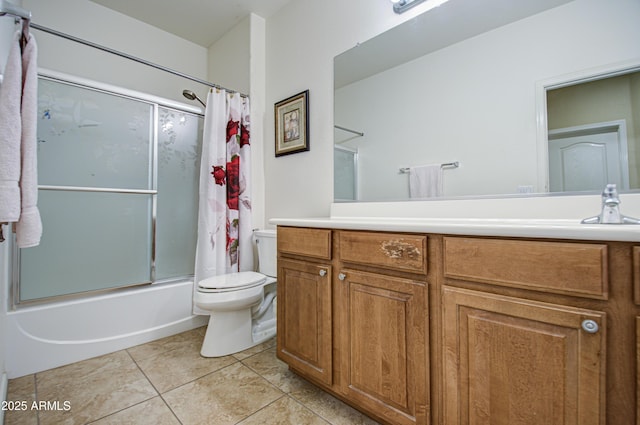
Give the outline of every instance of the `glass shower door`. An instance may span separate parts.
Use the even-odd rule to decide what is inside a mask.
[[[19,302],[152,282],[153,228],[153,214],[156,190],[153,163],[154,105],[143,101],[41,77],[39,81],[38,141],[39,204],[44,228],[40,246],[20,251]]]
[[[357,187],[358,157],[358,150],[339,146],[334,146],[334,197],[335,201],[349,201],[358,199]]]

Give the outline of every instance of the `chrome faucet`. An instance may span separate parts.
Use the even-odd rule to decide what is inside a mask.
[[[615,184],[607,184],[602,194],[602,210],[600,215],[584,219],[580,222],[583,224],[640,224],[640,219],[624,216],[620,211],[620,200],[617,189]]]

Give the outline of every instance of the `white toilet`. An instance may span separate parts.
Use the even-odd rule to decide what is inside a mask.
[[[194,297],[194,304],[201,309],[210,312],[210,318],[201,352],[203,357],[219,357],[239,352],[272,338],[276,333],[276,274],[277,270],[276,249],[276,230],[261,230],[254,232],[258,253],[259,272],[240,272],[210,277],[199,282]]]

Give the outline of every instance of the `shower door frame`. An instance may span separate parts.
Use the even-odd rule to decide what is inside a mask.
[[[183,277],[167,279],[160,282],[156,282],[156,233],[158,182],[158,144],[159,108],[164,107],[200,116],[205,115],[201,108],[108,84],[82,78],[55,71],[39,68],[38,73],[38,79],[43,79],[133,100],[145,103],[152,107],[152,113],[149,149],[150,189],[135,189],[46,185],[38,185],[38,190],[67,191],[67,192],[120,193],[151,195],[150,252],[149,281],[129,284],[113,287],[45,297],[29,300],[20,300],[20,251],[15,240],[15,233],[13,231],[11,255],[11,281],[10,290],[11,310],[58,301],[81,298],[150,285],[156,283],[167,283],[185,279]]]

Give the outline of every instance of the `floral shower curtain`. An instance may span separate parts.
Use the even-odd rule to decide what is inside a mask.
[[[253,270],[253,262],[250,177],[251,162],[250,149],[250,127],[249,100],[236,93],[228,93],[224,90],[211,89],[208,95],[206,105],[200,175],[198,233],[195,270],[195,282],[216,275],[240,271]]]

